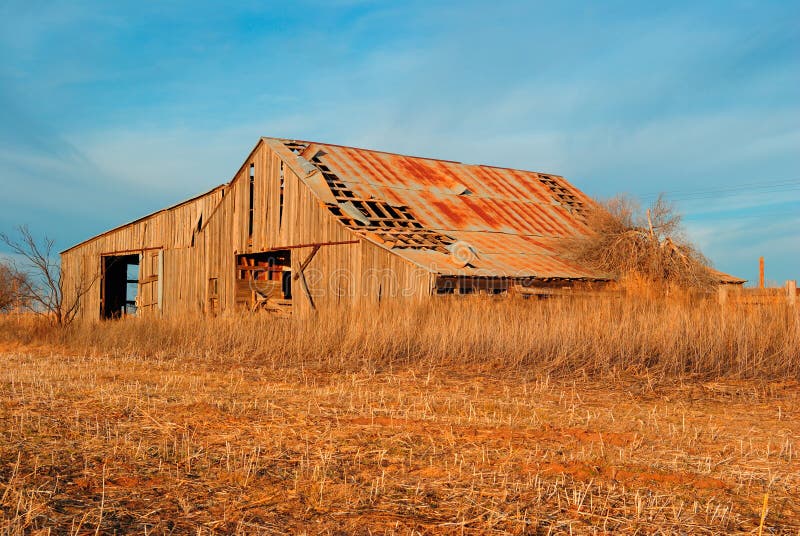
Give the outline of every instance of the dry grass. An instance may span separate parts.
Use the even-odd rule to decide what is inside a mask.
[[[645,300],[502,302],[448,300],[414,308],[352,311],[343,317],[325,314],[309,321],[238,318],[113,322],[61,331],[7,318],[0,326],[3,365],[0,380],[0,534],[59,533],[223,534],[324,533],[402,534],[421,533],[752,533],[758,530],[765,493],[769,493],[764,533],[800,534],[800,467],[796,452],[800,428],[798,311],[782,306],[738,307]]]
[[[782,304],[720,307],[714,300],[660,299],[650,296],[630,296],[625,299],[611,297],[567,300],[465,299],[444,298],[415,306],[388,304],[378,308],[359,308],[321,313],[310,319],[274,319],[268,316],[169,319],[161,321],[133,320],[74,326],[64,331],[25,321],[18,327],[6,320],[0,340],[63,345],[75,351],[156,357],[181,357],[211,361],[248,363],[273,367],[312,366],[341,371],[390,369],[399,366],[470,366],[478,370],[533,371],[541,375],[570,378],[645,374],[658,379],[690,376],[711,379],[722,377],[769,379],[800,379],[800,321],[797,308]]]

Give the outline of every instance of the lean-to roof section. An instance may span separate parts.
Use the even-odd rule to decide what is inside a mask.
[[[83,246],[108,235],[157,216],[202,199],[220,193],[228,186],[224,184],[215,187],[203,193],[147,215],[127,223],[117,226],[74,245],[67,249],[60,252],[61,255]],[[221,194],[215,204],[215,206],[223,199]],[[136,249],[135,245],[131,245],[131,251]]]

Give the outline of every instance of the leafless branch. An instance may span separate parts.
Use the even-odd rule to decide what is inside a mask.
[[[620,195],[600,205],[588,215],[589,234],[567,242],[565,247],[569,256],[582,264],[620,280],[633,276],[656,284],[706,290],[716,282],[709,269],[709,261],[692,245],[684,238],[681,228],[681,217],[661,195],[652,206],[643,211],[635,201]]]
[[[54,251],[54,241],[46,236],[40,242],[33,236],[27,226],[18,226],[16,237],[0,232],[0,242],[4,243],[12,252],[24,259],[29,266],[26,272],[18,271],[25,275],[18,280],[21,295],[25,298],[25,304],[29,310],[49,316],[57,325],[67,325],[73,321],[79,309],[81,300],[90,289],[96,278],[81,279],[69,295],[69,302],[65,303],[64,283],[59,263]]]

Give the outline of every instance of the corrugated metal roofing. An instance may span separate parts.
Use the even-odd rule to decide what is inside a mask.
[[[376,243],[390,246],[395,253],[420,266],[443,275],[474,275],[519,277],[608,279],[604,274],[594,273],[572,262],[559,253],[559,241],[587,232],[583,214],[593,203],[587,196],[557,175],[407,156],[363,149],[311,142],[302,142],[305,146],[299,154],[323,172],[327,181],[315,183],[321,187],[326,184],[341,204],[347,204],[350,211],[355,202],[372,221],[368,224],[351,220],[349,225]],[[476,253],[467,266],[457,263],[445,247],[452,243],[467,245]],[[413,237],[392,242],[393,237],[407,234],[417,232],[418,244]],[[392,207],[406,210],[408,214],[392,217]],[[423,245],[434,235],[442,235],[428,246]],[[401,228],[406,218],[413,223]]]
[[[748,281],[731,275],[712,268],[710,268],[711,274],[718,279],[720,283],[727,284],[742,284]]]

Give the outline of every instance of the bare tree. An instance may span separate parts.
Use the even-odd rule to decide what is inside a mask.
[[[599,205],[588,213],[587,221],[591,233],[569,242],[570,255],[577,261],[591,268],[607,274],[619,280],[632,276],[644,279],[652,284],[675,285],[686,288],[710,289],[716,282],[709,267],[709,261],[684,237],[681,226],[681,217],[661,194],[650,207],[643,211],[637,202],[625,196],[619,196]]]
[[[16,238],[0,232],[0,241],[10,248],[13,252],[24,259],[29,265],[24,278],[18,280],[21,295],[25,297],[27,309],[46,315],[59,325],[68,325],[73,321],[78,311],[82,298],[86,294],[96,278],[86,280],[79,278],[67,301],[65,300],[64,285],[60,265],[54,252],[54,241],[46,236],[40,241],[34,238],[27,226],[18,226]]]

